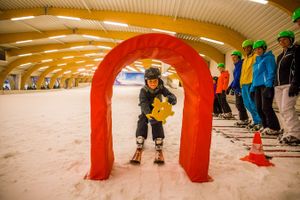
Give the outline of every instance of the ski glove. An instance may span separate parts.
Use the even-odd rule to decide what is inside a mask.
[[[299,91],[299,87],[295,85],[291,85],[289,89],[289,94],[288,92],[289,97],[293,97],[298,95]]]
[[[173,95],[168,95],[167,98],[168,98],[168,102],[172,105],[175,105],[177,102],[176,96],[175,98]]]
[[[159,123],[159,121],[155,120],[157,119],[151,118],[149,121],[151,125],[155,125]]]
[[[263,96],[266,98],[272,98],[274,95],[274,88],[268,87],[266,87],[263,92]]]
[[[230,87],[228,87],[226,91],[226,93],[228,96],[231,92],[232,88]]]

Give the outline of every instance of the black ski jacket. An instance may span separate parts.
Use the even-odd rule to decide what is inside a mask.
[[[159,78],[159,83],[157,88],[154,90],[153,90],[146,85],[142,88],[141,88],[139,96],[139,106],[141,106],[141,110],[144,115],[151,113],[153,108],[152,104],[154,101],[155,96],[161,100],[162,100],[162,95],[168,98],[168,102],[173,105],[174,105],[177,103],[177,99],[175,95],[168,90],[164,85],[162,80],[160,79]]]
[[[282,52],[277,58],[277,68],[275,82],[275,86],[283,85],[288,84],[294,85],[299,87],[300,85],[300,46],[297,45],[293,45],[293,46]]]

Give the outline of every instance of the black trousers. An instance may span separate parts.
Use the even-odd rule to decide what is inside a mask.
[[[235,94],[235,98],[236,100],[235,104],[237,109],[238,109],[239,113],[239,119],[242,120],[246,120],[248,119],[248,115],[243,102],[242,95],[239,94]]]
[[[230,107],[226,99],[226,95],[223,91],[223,93],[218,93],[217,95],[219,103],[221,106],[223,113],[227,113],[232,112]]]
[[[147,139],[148,133],[148,119],[145,114],[140,114],[139,117],[137,124],[136,137],[141,136],[142,136],[146,139]],[[154,124],[150,126],[152,126],[152,139],[155,140],[157,138],[164,138],[164,131],[163,129],[162,122],[158,121]]]
[[[217,96],[215,94],[213,108],[213,112],[214,114],[218,114],[222,113],[222,109],[219,103]]]
[[[275,130],[280,130],[280,125],[277,117],[273,109],[272,105],[274,97],[274,88],[271,89],[273,90],[271,98],[266,98],[263,94],[266,88],[265,86],[260,86],[255,88],[255,102],[257,109],[258,113],[262,120],[262,124],[264,128],[269,128]]]

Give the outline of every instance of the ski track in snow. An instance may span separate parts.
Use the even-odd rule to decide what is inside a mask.
[[[0,95],[0,200],[65,200],[69,199],[78,200],[104,199],[109,200],[130,199],[134,200],[149,199],[201,199],[213,200],[218,199],[228,199],[232,200],[249,199],[295,200],[300,198],[300,159],[284,159],[276,158],[272,159],[275,167],[261,167],[238,160],[249,153],[243,146],[231,143],[229,139],[224,138],[220,133],[213,133],[212,140],[209,174],[215,181],[201,184],[191,182],[184,171],[178,163],[181,128],[181,123],[184,95],[182,89],[172,90],[178,98],[178,104],[173,107],[175,115],[168,118],[164,126],[166,138],[164,144],[165,165],[159,166],[153,164],[155,151],[150,129],[143,154],[141,166],[132,166],[129,161],[135,150],[135,130],[140,109],[138,105],[138,96],[140,87],[114,87],[114,93],[112,101],[113,121],[113,139],[115,162],[109,179],[105,181],[92,181],[82,179],[89,169],[90,135],[90,107],[89,102],[90,87],[53,92],[7,95]],[[230,122],[219,120],[213,123],[225,124]],[[231,105],[232,110],[236,113],[235,107]]]

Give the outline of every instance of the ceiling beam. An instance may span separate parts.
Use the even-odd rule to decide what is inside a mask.
[[[137,13],[133,13],[110,11],[101,11],[93,10],[92,14],[85,10],[81,9],[61,8],[56,8],[52,7],[47,9],[47,14],[44,8],[19,9],[17,10],[7,10],[0,14],[0,20],[4,20],[9,19],[13,17],[18,17],[26,15],[30,15],[37,16],[46,14],[56,16],[63,15],[67,16],[78,17],[82,19],[96,20],[103,21],[113,21],[117,22],[126,23],[130,25],[148,28],[155,28],[167,30],[172,31],[179,33],[188,34],[195,36],[201,36],[210,38],[216,40],[221,41],[231,46],[236,49],[241,50],[241,44],[246,38],[238,32],[220,25],[211,24],[188,19],[177,18],[177,20],[173,20],[173,17]],[[115,35],[109,31],[105,33],[106,37],[110,37],[114,38]]]

